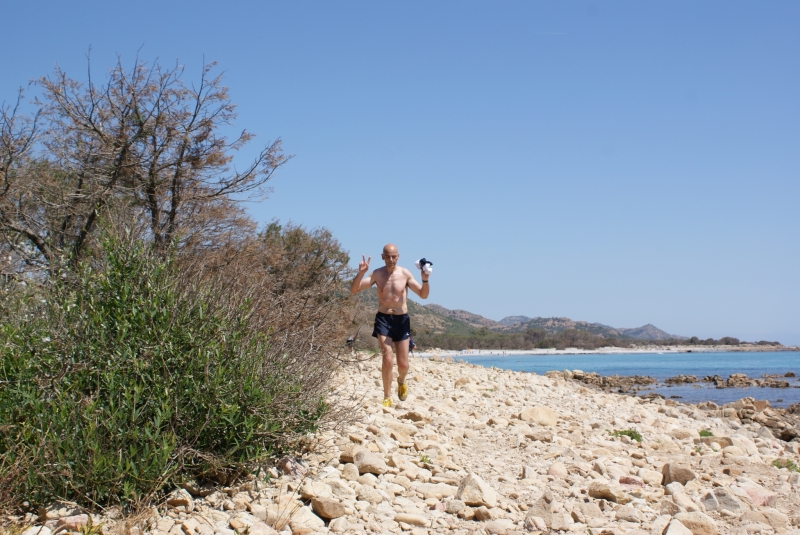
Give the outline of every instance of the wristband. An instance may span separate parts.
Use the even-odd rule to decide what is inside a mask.
[[[422,280],[422,283],[427,283],[430,281],[426,280]]]

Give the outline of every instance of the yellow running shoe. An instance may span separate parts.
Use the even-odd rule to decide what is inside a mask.
[[[398,386],[397,393],[400,401],[405,401],[408,395],[408,387],[406,383],[398,383]]]
[[[382,405],[385,407],[391,407],[392,405],[392,401],[390,397],[384,398]]]

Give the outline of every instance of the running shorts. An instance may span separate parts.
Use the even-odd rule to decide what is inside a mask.
[[[389,336],[395,343],[410,338],[410,319],[408,314],[396,315],[382,313],[378,312],[375,317],[374,328],[372,336],[377,337],[380,335]]]

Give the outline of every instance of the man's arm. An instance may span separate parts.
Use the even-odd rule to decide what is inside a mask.
[[[422,284],[416,281],[410,271],[407,270],[409,278],[407,284],[408,287],[422,299],[427,299],[429,292],[429,282],[428,284],[429,275],[421,271]]]
[[[371,257],[366,258],[362,254],[362,260],[359,264],[358,272],[351,284],[350,293],[355,294],[370,287],[373,283],[371,275],[364,276],[368,270]]]

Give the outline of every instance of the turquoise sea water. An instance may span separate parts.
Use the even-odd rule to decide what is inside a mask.
[[[730,388],[718,389],[705,383],[669,387],[663,384],[664,379],[681,374],[694,375],[701,379],[708,375],[719,375],[726,379],[731,373],[742,373],[754,378],[767,374],[783,375],[791,370],[800,376],[800,352],[750,352],[687,353],[665,352],[661,354],[648,353],[636,354],[523,355],[472,354],[453,356],[457,359],[483,366],[544,374],[548,370],[578,369],[606,376],[648,375],[657,379],[660,384],[640,393],[640,395],[651,391],[686,402],[712,401],[721,404],[736,400],[746,396],[769,400],[773,406],[783,407],[800,402],[800,378],[786,378],[791,388]]]

